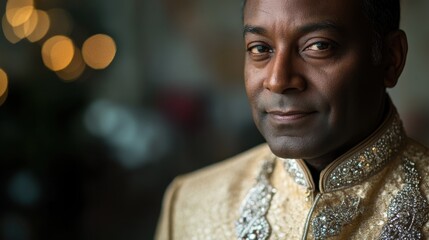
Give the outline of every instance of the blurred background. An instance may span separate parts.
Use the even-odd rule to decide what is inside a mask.
[[[241,1],[221,0],[33,0],[1,0],[0,13],[2,20],[0,45],[0,239],[13,240],[56,239],[152,239],[160,210],[163,192],[173,177],[217,162],[263,142],[251,119],[242,81],[243,51],[241,28]],[[402,28],[408,32],[410,47],[408,63],[399,84],[391,93],[410,135],[429,146],[429,81],[429,27],[422,23],[429,22],[429,2],[425,0],[404,0]]]

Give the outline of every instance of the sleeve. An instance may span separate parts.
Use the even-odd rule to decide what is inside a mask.
[[[173,219],[174,215],[174,207],[177,194],[181,184],[180,178],[176,178],[168,187],[164,196],[161,213],[158,224],[155,236],[155,240],[173,240],[173,231],[174,223]]]

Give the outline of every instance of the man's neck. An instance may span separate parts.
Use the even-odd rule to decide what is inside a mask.
[[[387,97],[384,104],[383,103],[383,108],[377,120],[377,122],[366,134],[347,145],[341,147],[335,151],[327,154],[316,159],[304,159],[310,171],[317,189],[318,189],[320,177],[320,173],[331,163],[336,159],[351,149],[358,144],[363,141],[375,131],[383,122],[386,118],[389,112],[391,106],[388,97]]]

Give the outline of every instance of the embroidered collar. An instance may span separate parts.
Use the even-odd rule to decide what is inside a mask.
[[[320,188],[321,192],[328,192],[348,187],[360,183],[378,172],[392,159],[396,156],[404,143],[406,138],[400,119],[393,106],[393,105],[385,121],[374,133],[361,143],[330,164],[321,174]],[[240,217],[236,223],[236,233],[239,240],[266,240],[269,236],[271,232],[271,228],[266,218],[271,200],[276,192],[276,190],[271,184],[269,180],[275,164],[276,156],[271,156],[266,159],[257,179],[257,183],[248,193],[240,209]],[[355,199],[349,203],[346,202],[338,207],[324,212],[314,220],[315,232],[317,236],[325,236],[324,229],[327,225],[324,223],[326,215],[336,219],[340,216],[340,221],[334,221],[331,225],[335,227],[333,234],[337,234],[342,225],[346,224],[358,214],[359,199]],[[287,172],[293,177],[296,183],[307,188],[311,188],[313,183],[309,176],[309,172],[303,160],[287,159],[281,159]],[[352,211],[344,215],[343,209],[352,209]],[[396,213],[392,210],[389,210],[392,216]],[[343,215],[337,215],[339,211]],[[383,231],[388,232],[389,228]],[[321,226],[320,230],[317,226]]]
[[[337,159],[329,165],[321,172],[320,190],[323,192],[329,192],[355,185],[365,180],[380,171],[390,160],[394,158],[405,141],[405,132],[403,129],[401,121],[396,111],[391,110],[389,115],[381,126],[374,133],[361,143]],[[286,171],[294,178],[296,183],[308,188],[312,185],[308,176],[309,172],[303,160],[287,159],[280,159],[283,161]]]

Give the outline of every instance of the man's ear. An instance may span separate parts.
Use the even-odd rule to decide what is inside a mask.
[[[403,70],[406,60],[408,49],[408,44],[407,37],[404,31],[400,30],[397,30],[392,32],[387,35],[385,43],[386,49],[385,47],[386,55],[386,73],[384,81],[384,85],[388,88],[392,88],[396,85],[399,78]]]

